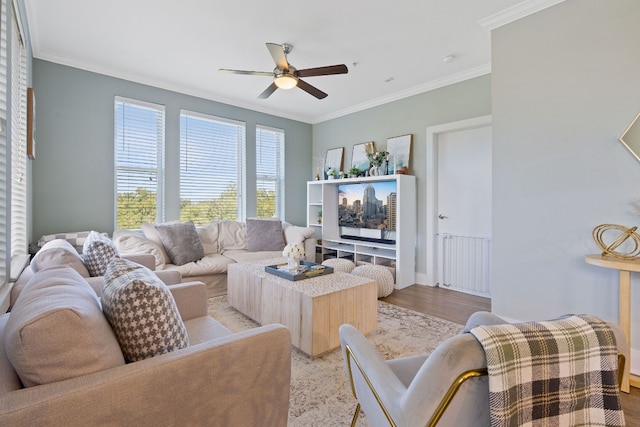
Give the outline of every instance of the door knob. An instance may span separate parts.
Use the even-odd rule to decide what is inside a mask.
[[[448,218],[448,217],[442,214],[439,214],[438,217],[440,219],[444,219]]]

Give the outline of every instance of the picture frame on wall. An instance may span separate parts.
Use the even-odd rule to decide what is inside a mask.
[[[388,174],[410,174],[411,168],[411,154],[412,134],[408,134],[387,139],[387,151],[389,152],[388,159]]]
[[[360,172],[364,172],[370,169],[370,162],[367,157],[367,153],[371,153],[375,151],[374,146],[374,142],[370,141],[372,142],[367,142],[353,145],[352,151],[351,164],[351,168],[357,168]]]
[[[27,132],[26,137],[27,155],[29,159],[35,159],[36,138],[35,137],[35,94],[33,88],[27,88]]]
[[[324,174],[324,178],[328,179],[327,171],[331,168],[335,173],[336,178],[338,174],[342,169],[343,163],[344,147],[338,147],[340,148],[328,149],[325,157]]]

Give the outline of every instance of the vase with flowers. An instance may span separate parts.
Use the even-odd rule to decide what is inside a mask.
[[[304,246],[299,243],[291,243],[286,245],[282,253],[283,256],[287,257],[287,266],[289,270],[294,271],[298,270],[300,265],[300,261],[304,258],[305,254]]]
[[[365,154],[367,157],[371,164],[373,165],[370,171],[370,175],[374,176],[381,175],[381,167],[386,163],[389,153],[385,150],[380,150],[382,151],[377,151]]]

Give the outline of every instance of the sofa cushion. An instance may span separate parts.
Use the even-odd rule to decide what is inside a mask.
[[[151,254],[154,258],[154,266],[160,266],[170,261],[165,259],[166,252],[164,248],[142,234],[128,230],[116,230],[114,233],[113,240],[120,253],[124,256],[128,254],[130,255],[137,254]]]
[[[165,249],[168,254],[172,264],[177,265],[181,265],[201,259],[204,255],[204,250],[195,226],[192,221],[181,223],[156,225],[156,229]]]
[[[167,264],[171,262],[170,258],[166,251],[158,233],[155,227],[158,224],[151,224],[144,221],[141,227],[143,233],[146,238],[150,240],[154,243],[160,248],[162,255],[163,260],[161,264]],[[179,221],[171,221],[173,222],[162,223],[165,224],[170,224],[179,223]]]
[[[113,242],[109,238],[102,234],[95,231],[91,231],[85,241],[83,247],[83,261],[91,277],[103,276],[107,266],[111,259],[119,256],[118,250]]]
[[[274,251],[283,250],[285,246],[283,235],[282,224],[280,220],[264,219],[246,219],[247,249],[250,252],[265,251]]]
[[[308,238],[312,238],[315,234],[315,230],[309,227],[305,227],[295,226],[287,223],[283,223],[283,231],[285,238],[286,244],[295,243],[302,243]]]
[[[4,343],[2,343],[0,350],[0,394],[20,389],[22,388],[22,384],[6,353]],[[5,332],[6,324],[11,314],[7,313],[0,317],[0,337],[5,337]]]
[[[109,369],[124,364],[124,359],[113,331],[102,312],[97,295],[77,272],[68,267],[51,267],[35,274],[25,286],[13,307],[6,325],[4,340],[7,355],[25,387],[54,382]]]
[[[213,274],[226,274],[228,267],[228,265],[234,263],[234,260],[226,256],[219,254],[210,254],[195,262],[188,263],[180,266],[175,266],[170,264],[165,267],[177,270],[181,273],[182,277],[189,277]]]
[[[89,277],[90,275],[85,265],[81,256],[73,246],[68,241],[61,239],[55,239],[44,244],[42,248],[38,251],[31,261],[31,270],[35,273],[50,267],[65,266],[71,267],[83,277]]]
[[[242,222],[227,220],[220,220],[222,221],[217,221],[219,229],[218,233],[219,233],[218,241],[220,254],[227,250],[247,250],[246,241],[246,224]]]
[[[105,273],[102,295],[103,310],[116,335],[126,361],[131,362],[170,352],[188,346],[188,335],[172,295],[164,283],[148,269],[134,262],[115,257],[109,264]]]
[[[224,256],[230,259],[234,262],[249,262],[269,259],[278,258],[285,260],[282,255],[282,251],[270,251],[250,252],[246,250],[231,250],[224,252]]]
[[[204,251],[205,256],[212,254],[218,254],[220,249],[219,248],[218,240],[219,238],[219,225],[217,221],[215,221],[203,226],[197,227],[197,229]]]

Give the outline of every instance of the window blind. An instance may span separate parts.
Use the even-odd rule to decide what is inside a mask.
[[[164,222],[164,163],[165,117],[164,106],[124,98],[116,97],[115,104],[115,140],[116,220],[116,228],[139,228],[143,222]]]
[[[1,0],[0,3],[0,129],[0,238],[0,287],[7,282],[7,273],[9,260],[7,256],[8,232],[7,228],[8,226],[7,214],[8,208],[8,173],[7,130],[7,83],[8,79],[7,70],[7,47],[8,43],[7,36],[7,4],[6,0]]]
[[[256,180],[257,198],[256,202],[257,208],[257,217],[277,217],[284,220],[284,177],[285,173],[284,160],[284,131],[280,129],[276,129],[258,125],[256,128]]]
[[[26,95],[27,88],[26,79],[26,51],[23,36],[18,22],[19,16],[15,7],[12,22],[11,49],[11,124],[10,128],[11,148],[11,258],[16,259],[27,254],[26,205],[26,130],[27,126],[26,119],[27,100]],[[16,262],[16,268],[22,268],[23,264]],[[12,272],[13,277],[17,272]]]
[[[191,220],[198,225],[221,219],[236,220],[244,218],[244,171],[245,123],[183,110],[180,115],[180,220],[185,221]]]

